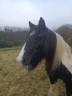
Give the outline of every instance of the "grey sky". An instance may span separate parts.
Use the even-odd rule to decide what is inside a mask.
[[[72,24],[72,0],[0,0],[0,25],[4,26],[5,25],[14,26],[27,27],[28,25],[28,21],[32,21],[32,22],[37,24],[40,17],[43,17],[45,19],[47,26],[51,27],[52,28],[56,26],[59,26],[63,24]]]

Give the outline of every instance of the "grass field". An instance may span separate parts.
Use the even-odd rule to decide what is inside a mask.
[[[0,49],[0,96],[48,96],[48,93],[50,85],[49,79],[45,71],[45,69],[44,64],[39,64],[39,66],[34,70],[30,72],[27,72],[22,65],[17,63],[16,61],[16,57],[20,49],[18,48],[6,48],[4,49]],[[63,89],[62,85],[60,88],[59,83],[56,84],[58,85],[54,86],[59,88],[57,90],[61,93],[61,88],[63,91]],[[61,94],[61,95],[58,96],[64,96],[64,94]],[[55,91],[55,88],[54,89]]]

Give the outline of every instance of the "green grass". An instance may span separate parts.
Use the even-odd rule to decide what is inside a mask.
[[[48,96],[48,92],[50,85],[49,79],[46,73],[44,64],[39,64],[39,66],[34,70],[30,72],[27,71],[22,65],[17,63],[16,61],[16,57],[20,49],[21,48],[4,48],[2,49],[1,47],[0,52],[0,96]]]

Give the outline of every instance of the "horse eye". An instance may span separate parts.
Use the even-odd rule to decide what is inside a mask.
[[[30,49],[31,50],[33,50],[32,46]]]
[[[33,50],[33,48],[29,48],[28,52],[31,53]]]
[[[36,49],[39,49],[37,46]]]

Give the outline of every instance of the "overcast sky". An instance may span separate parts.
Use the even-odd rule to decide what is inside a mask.
[[[36,24],[37,24],[40,17],[43,17],[45,19],[46,23],[46,25],[52,28],[58,26],[62,25],[63,24],[72,24],[72,0],[0,0],[0,25],[4,26],[5,25],[23,27],[28,27],[28,22],[31,21]]]

